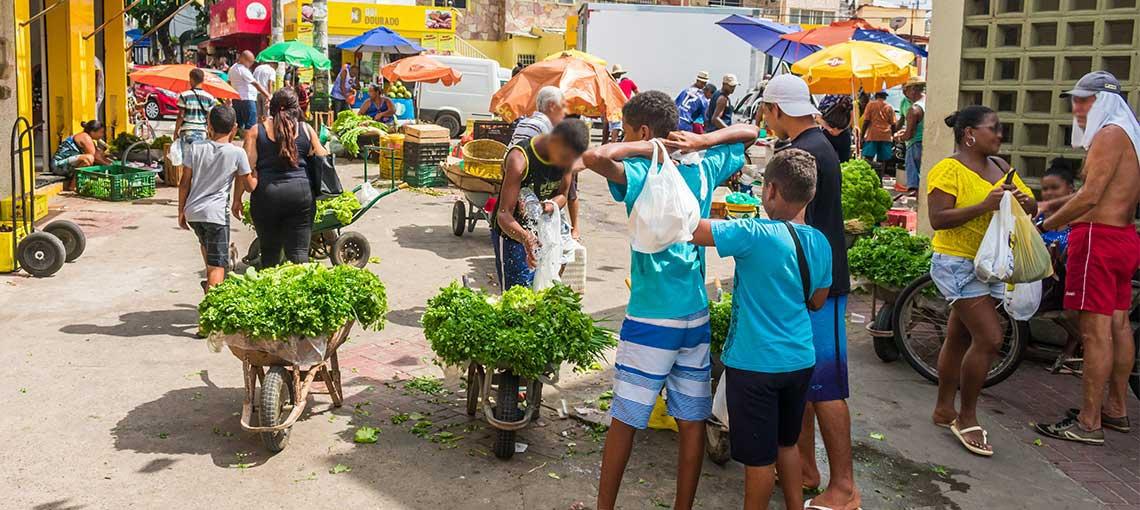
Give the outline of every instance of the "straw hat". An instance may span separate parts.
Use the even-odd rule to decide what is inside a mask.
[[[612,68],[610,73],[614,78],[618,78],[627,73],[620,64],[615,63]]]
[[[696,77],[696,81],[700,83],[708,83],[710,75],[707,71],[699,71]]]
[[[926,87],[926,80],[920,77],[911,77],[904,83],[903,88],[904,89],[912,87]]]

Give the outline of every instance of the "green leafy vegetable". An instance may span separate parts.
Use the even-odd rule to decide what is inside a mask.
[[[339,463],[329,470],[331,474],[339,474],[349,472],[351,471],[351,467]]]
[[[157,137],[150,143],[150,148],[155,149],[161,149],[167,144],[172,144],[173,140],[170,136],[166,135],[161,136]]]
[[[380,432],[379,428],[367,426],[362,426],[357,429],[354,434],[354,442],[356,443],[369,444],[376,443]]]
[[[242,276],[231,276],[209,291],[199,306],[199,327],[203,334],[218,332],[228,334],[243,333],[253,338],[283,340],[296,335],[315,337],[331,334],[350,320],[356,320],[362,327],[379,330],[383,327],[387,304],[384,286],[376,275],[367,270],[341,265],[330,268],[314,263],[299,265],[283,265],[258,272],[252,268]]]
[[[356,211],[362,207],[359,201],[351,191],[346,191],[341,194],[334,197],[316,201],[316,205],[314,217],[314,223],[318,222],[327,214],[334,214],[341,225],[346,225],[350,223]],[[242,222],[252,228],[253,222],[250,212],[250,201],[247,200],[243,202],[243,213]]]
[[[427,395],[438,395],[445,392],[442,379],[430,376],[418,376],[410,380],[404,384],[405,389],[414,390]]]
[[[892,288],[902,288],[917,278],[929,272],[932,253],[929,239],[923,236],[912,235],[905,229],[898,227],[882,227],[874,230],[871,236],[859,239],[848,252],[850,272],[855,275],[866,277],[876,284]]]
[[[883,187],[878,175],[867,161],[860,159],[853,159],[841,165],[842,176],[841,197],[845,220],[849,220],[848,229],[855,231],[864,231],[875,226],[884,221],[892,203],[890,195]],[[853,228],[850,220],[855,220]]]
[[[345,110],[338,114],[331,129],[350,155],[359,155],[360,148],[358,142],[358,137],[367,132],[387,132],[388,126],[365,115],[360,115],[350,110]]]
[[[710,315],[709,321],[711,330],[710,351],[714,354],[722,354],[726,343],[731,322],[732,308],[732,294],[725,292],[719,301],[710,301],[709,305]]]
[[[122,156],[126,150],[128,148],[135,143],[141,141],[142,139],[130,133],[124,132],[120,132],[110,144],[109,147],[111,153]]]
[[[579,367],[590,366],[601,358],[605,350],[617,344],[609,333],[596,325],[595,320],[581,310],[580,296],[565,286],[560,285],[538,292],[519,286],[506,291],[498,301],[493,301],[484,293],[453,283],[430,300],[422,320],[425,334],[437,356],[445,363],[456,365],[472,360],[489,367],[507,366],[520,376],[531,378],[547,373],[553,367],[566,361]]]

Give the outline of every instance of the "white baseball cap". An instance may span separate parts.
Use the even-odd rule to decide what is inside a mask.
[[[807,83],[799,77],[791,74],[783,74],[768,80],[761,102],[775,104],[786,114],[793,117],[800,117],[821,114],[811,101],[811,95]]]

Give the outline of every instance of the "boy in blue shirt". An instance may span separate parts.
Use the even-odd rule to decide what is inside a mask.
[[[746,466],[744,509],[767,508],[774,486],[774,462],[779,471],[786,509],[802,508],[800,455],[797,447],[806,396],[816,360],[811,319],[807,310],[817,310],[824,306],[832,280],[830,242],[819,230],[803,224],[805,208],[814,195],[816,182],[815,158],[805,151],[792,148],[777,153],[766,167],[763,205],[769,219],[746,219],[731,221],[702,220],[691,242],[704,246],[715,246],[721,257],[734,257],[736,265],[731,323],[722,360],[726,367],[721,384],[726,384],[731,456]]]
[[[657,254],[631,253],[631,294],[616,357],[612,422],[604,446],[597,509],[613,510],[636,430],[645,428],[661,388],[668,388],[668,413],[677,420],[679,431],[678,485],[673,509],[690,510],[694,499],[704,453],[704,422],[711,413],[708,298],[705,283],[704,249],[687,243],[678,243]],[[710,213],[713,189],[740,169],[744,163],[744,143],[752,143],[759,133],[756,127],[742,124],[707,136],[675,131],[679,117],[672,99],[660,91],[651,91],[635,95],[623,108],[625,143],[610,144],[587,151],[583,156],[583,165],[607,178],[613,198],[625,204],[628,214],[642,191],[650,164],[653,138],[670,138],[664,142],[667,148],[687,152],[705,151],[699,164],[678,165],[678,169],[701,206],[702,218]]]

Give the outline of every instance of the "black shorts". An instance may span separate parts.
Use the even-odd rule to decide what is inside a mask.
[[[721,384],[727,382],[726,397],[730,423],[729,429],[731,453],[733,459],[745,465],[754,467],[771,465],[776,461],[778,447],[791,447],[797,443],[801,429],[806,395],[814,367],[783,373],[765,373],[742,370],[726,367]]]
[[[206,257],[206,266],[228,268],[229,246],[229,229],[227,225],[202,222],[189,222],[190,226],[197,236],[200,243],[205,249]]]

